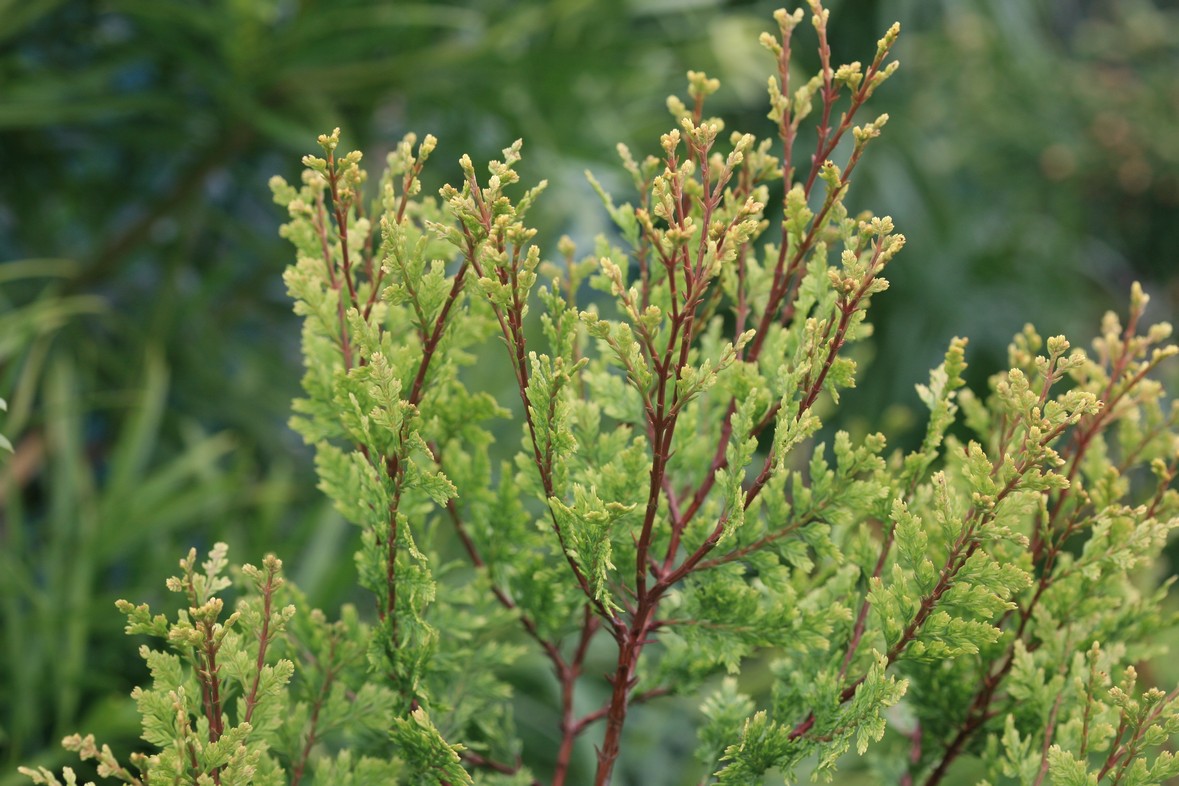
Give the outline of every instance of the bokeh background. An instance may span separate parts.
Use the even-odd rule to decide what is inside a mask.
[[[733,0],[474,0],[416,3],[357,0],[0,0],[0,394],[10,405],[0,424],[17,451],[0,458],[0,786],[20,782],[15,765],[70,763],[56,743],[67,732],[87,730],[125,753],[139,734],[128,691],[146,676],[112,603],[117,597],[160,601],[162,581],[183,551],[226,539],[238,561],[277,551],[315,604],[330,609],[352,596],[355,534],[316,493],[309,453],[285,427],[289,402],[299,389],[298,329],[279,278],[290,257],[266,183],[275,172],[293,180],[316,135],[341,125],[347,146],[364,150],[373,169],[407,130],[440,137],[426,187],[456,178],[461,153],[483,162],[518,137],[525,138],[523,180],[552,183],[534,213],[548,256],[563,232],[587,243],[607,223],[581,172],[589,167],[625,200],[613,147],[618,140],[646,155],[669,125],[663,98],[684,91],[684,71],[702,68],[723,81],[711,108],[734,128],[769,135],[763,91],[771,60],[755,42],[776,4]],[[1131,281],[1139,279],[1153,296],[1150,317],[1169,320],[1179,302],[1179,7],[1160,0],[830,0],[835,60],[870,59],[875,41],[893,20],[901,21],[900,72],[871,100],[866,116],[888,111],[892,120],[859,169],[852,205],[891,215],[911,242],[887,274],[894,287],[874,302],[875,339],[859,349],[860,387],[845,398],[838,423],[854,430],[883,427],[902,445],[916,420],[913,384],[923,380],[953,335],[970,335],[971,378],[979,385],[1004,359],[1008,340],[1026,321],[1085,345],[1106,308],[1124,309]],[[636,754],[618,779],[635,784],[689,783],[691,743],[683,719],[652,707],[635,714]],[[518,676],[521,728],[543,746],[550,683],[527,662]],[[797,48],[800,70],[816,67],[810,30],[803,30]],[[577,766],[593,763],[588,745]]]

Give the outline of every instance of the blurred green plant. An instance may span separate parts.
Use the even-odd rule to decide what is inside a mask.
[[[136,737],[135,715],[121,701],[135,674],[107,642],[122,634],[102,610],[128,589],[145,588],[136,561],[168,559],[176,541],[202,531],[225,531],[235,542],[246,544],[275,539],[293,489],[280,461],[263,477],[249,459],[234,455],[235,439],[226,432],[210,434],[193,421],[166,424],[170,385],[167,365],[158,349],[148,346],[134,387],[112,391],[99,388],[90,339],[108,329],[110,311],[102,297],[65,292],[78,266],[66,261],[28,260],[0,266],[0,385],[12,391],[5,429],[14,451],[0,467],[0,620],[4,645],[0,652],[0,745],[6,761],[26,757],[74,723],[96,720],[117,741]],[[169,426],[180,430],[171,440],[161,433]],[[236,532],[215,522],[236,521]]]
[[[878,412],[904,397],[909,385],[936,356],[938,343],[954,333],[970,334],[977,357],[971,381],[978,382],[1005,364],[1007,339],[1034,312],[1039,324],[1057,332],[1078,333],[1120,302],[1129,283],[1138,279],[1152,293],[1161,317],[1173,319],[1179,310],[1179,270],[1169,249],[1179,247],[1179,150],[1173,130],[1179,123],[1174,74],[1179,70],[1179,10],[1171,3],[1147,0],[918,2],[899,0],[876,3],[876,19],[902,18],[909,34],[897,55],[905,65],[881,105],[897,119],[897,130],[886,138],[865,172],[863,198],[871,202],[886,201],[912,237],[911,263],[894,271],[897,294],[881,304],[873,350],[879,364],[877,384],[852,392],[849,401],[859,411]]]

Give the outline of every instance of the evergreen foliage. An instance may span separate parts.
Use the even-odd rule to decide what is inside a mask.
[[[882,274],[906,242],[887,217],[850,214],[844,202],[860,159],[889,117],[855,123],[865,103],[898,66],[889,57],[900,27],[889,28],[867,63],[831,64],[826,9],[810,0],[821,69],[801,83],[790,62],[805,12],[776,12],[777,32],[761,37],[776,66],[768,84],[777,141],[731,132],[704,108],[720,82],[689,71],[687,98],[667,101],[676,123],[652,157],[618,151],[637,192],[620,204],[590,177],[618,231],[584,256],[565,238],[561,266],[543,262],[527,214],[546,184],[519,186],[520,141],[482,172],[464,155],[461,184],[424,197],[419,178],[437,142],[408,135],[392,154],[369,202],[359,152],[339,153],[339,130],[319,137],[322,155],[305,157],[302,183],[271,182],[297,256],[284,279],[304,323],[305,397],[295,401],[292,425],[315,449],[320,488],[362,532],[357,580],[376,597],[372,621],[345,607],[335,623],[304,605],[272,556],[230,578],[223,544],[198,565],[194,549],[167,587],[185,598],[174,620],[123,600],[128,632],[164,640],[164,649],[141,648],[153,685],[135,693],[150,751],[122,765],[91,737],[69,736],[65,746],[98,763],[100,776],[128,783],[567,784],[579,740],[597,745],[596,786],[608,784],[624,751],[631,708],[677,693],[700,703],[697,755],[705,783],[748,784],[832,775],[855,756],[884,782],[959,783],[967,757],[977,762],[975,782],[995,784],[1164,784],[1179,768],[1165,744],[1179,728],[1178,691],[1139,687],[1136,665],[1154,653],[1169,581],[1156,589],[1145,574],[1179,521],[1177,416],[1155,372],[1175,351],[1168,324],[1143,325],[1147,296],[1136,284],[1125,323],[1108,314],[1089,353],[1025,327],[984,397],[965,389],[966,340],[955,339],[918,393],[930,416],[918,448],[889,452],[883,435],[822,434],[824,415],[857,380],[846,346],[870,336],[869,305],[888,285]],[[522,748],[511,715],[510,667],[531,652],[546,658],[559,686],[559,741],[549,769],[543,753]],[[518,447],[509,461],[492,461],[495,424],[514,416],[491,391],[471,389],[465,368],[506,359],[519,404]],[[586,670],[593,649],[611,653],[605,703],[587,712],[576,698],[601,677]],[[739,675],[766,660],[775,678],[768,696],[743,692]],[[803,122],[816,123],[810,157],[795,146]],[[23,769],[37,783],[62,783],[47,769]]]

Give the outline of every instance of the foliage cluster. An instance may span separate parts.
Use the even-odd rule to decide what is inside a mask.
[[[544,184],[518,194],[519,142],[481,176],[464,155],[461,184],[423,198],[420,175],[437,142],[406,137],[367,203],[360,153],[337,154],[339,132],[323,136],[299,186],[273,181],[297,257],[284,278],[304,323],[305,390],[292,424],[315,449],[321,489],[362,533],[357,576],[376,599],[371,625],[349,607],[332,623],[281,582],[277,558],[241,570],[242,597],[227,615],[226,547],[218,545],[200,567],[192,551],[168,586],[188,601],[174,621],[123,601],[129,632],[165,639],[168,650],[143,649],[154,684],[135,693],[151,752],[123,765],[90,737],[67,737],[66,746],[99,763],[100,775],[128,782],[259,783],[522,783],[571,781],[574,747],[592,732],[598,745],[594,783],[611,782],[635,706],[703,692],[696,757],[705,782],[752,784],[805,771],[829,776],[852,748],[881,780],[935,784],[961,777],[968,758],[986,783],[1165,783],[1179,765],[1161,746],[1179,727],[1175,693],[1139,688],[1134,665],[1152,654],[1166,588],[1144,588],[1139,568],[1156,560],[1178,518],[1176,415],[1154,373],[1175,351],[1167,324],[1142,325],[1147,296],[1135,285],[1126,324],[1107,314],[1091,355],[1026,327],[983,398],[964,390],[966,341],[956,339],[919,393],[930,415],[918,448],[888,453],[883,435],[820,434],[825,415],[857,378],[844,347],[871,334],[866,309],[887,284],[881,273],[905,243],[888,218],[850,214],[844,202],[860,158],[889,118],[854,122],[867,99],[893,72],[894,25],[868,62],[832,65],[825,10],[814,0],[809,17],[818,39],[819,72],[800,83],[790,60],[804,12],[777,12],[778,34],[761,37],[777,66],[768,84],[777,142],[733,132],[703,110],[718,81],[690,71],[687,100],[668,100],[677,127],[661,137],[659,157],[620,152],[637,201],[618,204],[591,177],[618,232],[581,257],[573,241],[561,241],[562,266],[543,263],[527,216]],[[529,649],[547,660],[560,688],[557,752],[544,774],[541,755],[518,745],[505,673]],[[491,422],[510,416],[500,400],[471,384],[470,367],[491,361],[489,347],[505,352],[520,404],[518,452],[499,466],[490,460]],[[775,680],[769,696],[749,696],[735,676],[767,657]],[[586,666],[603,649],[612,661],[601,706],[587,710],[578,698],[600,681]],[[815,120],[813,153],[795,151],[800,127]],[[28,770],[35,782],[58,783],[48,769]],[[539,303],[540,340],[527,329]]]
[[[79,724],[93,729],[120,751],[134,744],[139,722],[124,697],[140,677],[109,606],[117,597],[153,598],[161,572],[140,566],[169,564],[190,545],[227,541],[236,554],[259,554],[281,542],[294,581],[318,603],[336,605],[355,592],[350,558],[355,534],[315,489],[310,454],[284,424],[297,387],[298,331],[278,276],[285,253],[266,182],[270,173],[293,164],[317,131],[340,123],[366,150],[378,149],[408,124],[444,129],[448,143],[485,157],[528,128],[532,160],[559,140],[563,155],[593,159],[601,130],[632,136],[636,123],[651,121],[644,99],[667,92],[693,56],[707,55],[708,5],[684,11],[626,0],[607,18],[581,0],[389,4],[381,0],[342,0],[333,3],[220,0],[199,7],[134,0],[0,0],[0,229],[0,393],[11,407],[0,422],[16,453],[0,467],[0,782],[13,786],[15,765],[32,760],[50,767],[64,760],[56,740]],[[573,83],[582,98],[604,95],[626,98],[598,108],[591,123],[571,108]]]

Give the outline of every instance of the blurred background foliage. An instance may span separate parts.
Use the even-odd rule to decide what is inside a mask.
[[[276,550],[315,604],[333,608],[352,586],[352,535],[315,492],[310,459],[284,424],[300,375],[296,325],[279,278],[289,256],[266,184],[274,172],[294,179],[317,134],[338,125],[375,168],[406,131],[435,133],[441,141],[427,187],[455,178],[460,154],[485,161],[517,137],[525,138],[524,180],[551,180],[535,216],[548,255],[563,232],[587,244],[606,222],[581,173],[588,166],[625,201],[613,147],[620,140],[646,155],[670,124],[662,103],[692,67],[720,77],[724,86],[711,108],[737,128],[768,135],[763,89],[770,66],[755,37],[770,26],[773,3],[712,0],[476,0],[416,3],[357,0],[0,0],[0,394],[10,405],[0,425],[17,450],[0,460],[0,784],[13,783],[16,763],[60,764],[57,739],[81,728],[126,749],[139,732],[127,693],[144,675],[111,604],[116,597],[157,600],[168,567],[188,548],[226,539],[240,561]],[[875,304],[876,339],[861,352],[861,387],[845,398],[841,425],[857,430],[881,427],[903,442],[914,421],[912,385],[924,378],[952,335],[968,335],[975,382],[998,368],[1010,336],[1031,319],[1045,335],[1066,332],[1082,345],[1106,308],[1123,308],[1132,279],[1153,292],[1152,318],[1169,319],[1179,303],[1179,78],[1179,9],[1157,0],[831,0],[834,55],[839,62],[870,57],[875,40],[893,20],[901,20],[900,71],[867,109],[893,118],[862,166],[852,204],[892,215],[911,242],[888,275],[895,287]],[[636,715],[636,733],[647,747],[618,776],[630,784],[684,783],[693,776],[684,720],[653,706]],[[520,674],[520,726],[539,746],[552,728],[543,706],[552,684],[526,671]],[[803,31],[799,67],[818,62]]]

